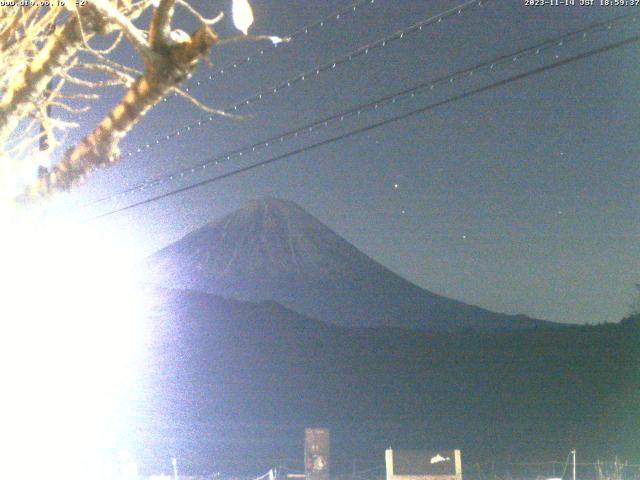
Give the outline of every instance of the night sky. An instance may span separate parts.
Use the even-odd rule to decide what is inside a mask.
[[[498,311],[574,323],[617,321],[628,313],[640,265],[639,180],[640,70],[636,43],[542,73],[286,159],[261,168],[88,223],[87,227],[116,232],[132,242],[142,257],[254,198],[267,195],[293,200],[367,254],[399,274],[433,292]],[[159,175],[205,161],[327,116],[609,18],[640,11],[640,7],[526,7],[524,0],[492,0],[415,32],[292,85],[238,110],[238,114],[253,115],[241,121],[219,118],[130,157],[117,167],[92,174],[89,183],[61,201],[83,219],[335,136],[640,33],[640,18],[532,56],[511,62],[397,102],[264,149],[124,197],[85,208],[78,207]],[[464,2],[460,1],[375,0],[275,48],[268,42],[223,45],[212,51],[213,70],[202,64],[186,86],[205,103],[224,108],[411,25]],[[256,21],[251,32],[283,36],[351,4],[344,0],[252,0]],[[125,154],[194,121],[209,117],[182,99],[171,97],[148,114],[121,144]],[[83,128],[69,135],[69,143],[92,127],[122,93],[110,91],[82,121]],[[230,2],[201,2],[193,4],[209,17],[223,8],[228,14],[217,31],[235,35],[230,18]],[[181,10],[176,25],[189,32],[197,25]],[[133,53],[124,47],[115,55],[120,61],[139,64]]]

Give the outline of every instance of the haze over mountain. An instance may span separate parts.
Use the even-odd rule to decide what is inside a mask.
[[[272,300],[312,318],[348,327],[363,326],[389,326],[425,330],[451,331],[468,328],[478,330],[521,329],[555,324],[518,315],[508,315],[493,312],[436,294],[412,284],[367,256],[293,202],[272,198],[263,198],[194,231],[153,255],[148,262],[155,276],[165,287],[197,290],[230,298],[252,301]]]

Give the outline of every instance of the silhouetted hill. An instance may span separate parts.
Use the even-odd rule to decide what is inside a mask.
[[[507,332],[422,333],[395,328],[343,328],[306,318],[271,301],[257,304],[226,299],[194,291],[164,291],[165,303],[156,311],[145,386],[148,395],[137,424],[144,426],[131,433],[144,469],[177,455],[185,471],[262,471],[285,459],[302,459],[302,429],[308,425],[325,425],[332,429],[333,463],[336,470],[350,469],[352,460],[382,465],[385,447],[461,447],[465,461],[557,459],[576,447],[584,460],[615,456],[640,461],[640,326],[635,322],[608,325]]]
[[[394,326],[426,330],[453,331],[468,328],[479,330],[498,330],[528,328],[552,324],[520,315],[507,315],[493,312],[432,293],[409,282],[368,257],[301,208],[292,202],[270,198],[253,201],[245,207],[191,233],[152,256],[149,262],[155,277],[162,285],[172,288],[192,289],[238,299],[252,301],[272,300],[303,314],[328,322],[349,327],[364,326]]]

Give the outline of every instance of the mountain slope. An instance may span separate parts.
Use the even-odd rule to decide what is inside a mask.
[[[414,329],[451,331],[467,328],[483,330],[528,328],[554,324],[518,315],[499,314],[438,295],[412,284],[371,259],[294,203],[266,197],[250,203],[245,207],[191,233],[153,255],[148,262],[155,276],[167,287],[193,289],[237,299],[253,301],[272,300],[313,318],[345,326],[394,326]]]
[[[332,431],[332,463],[334,472],[352,468],[353,458],[364,464],[382,464],[385,448],[442,448],[450,445],[462,448],[466,470],[475,462],[555,459],[564,456],[568,444],[582,452],[582,459],[611,458],[614,454],[634,462],[639,459],[640,357],[639,323],[492,333],[422,333],[387,327],[348,329],[311,320],[272,302],[257,304],[236,301],[194,291],[166,291],[157,296],[166,299],[155,313],[143,384],[149,397],[141,404],[140,421],[128,421],[132,452],[146,472],[176,456],[185,472],[240,471],[264,472],[282,458],[302,459],[302,429],[312,425],[328,426]]]

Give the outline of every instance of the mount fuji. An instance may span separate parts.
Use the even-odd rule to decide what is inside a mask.
[[[273,301],[308,317],[345,327],[395,327],[428,331],[456,331],[467,329],[486,331],[526,329],[557,324],[524,316],[497,313],[436,294],[411,283],[369,257],[293,202],[274,198],[263,198],[251,202],[242,208],[199,228],[154,254],[147,260],[153,275],[163,287],[195,290],[234,299],[254,302]]]

